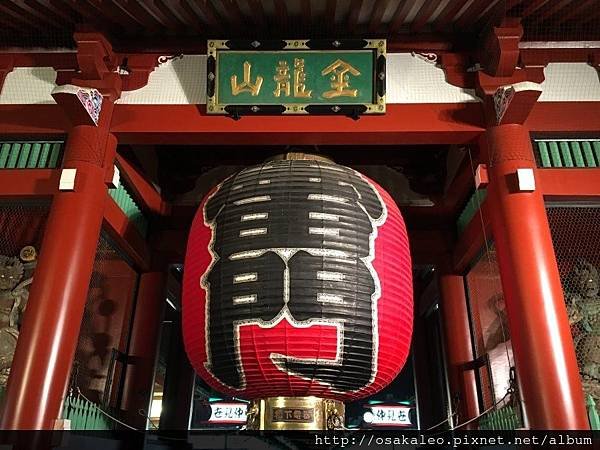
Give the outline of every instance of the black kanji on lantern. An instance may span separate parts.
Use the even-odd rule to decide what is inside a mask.
[[[283,316],[294,325],[322,324],[336,326],[338,333],[337,360],[295,358],[288,355],[277,355],[272,357],[274,363],[285,372],[325,383],[340,392],[354,391],[368,385],[374,374],[374,348],[377,337],[374,303],[379,296],[379,280],[371,264],[377,227],[385,221],[386,208],[374,187],[356,171],[330,163],[304,160],[288,161],[273,162],[247,169],[225,181],[208,200],[204,209],[204,221],[212,230],[211,250],[214,260],[201,281],[208,294],[207,326],[208,370],[225,385],[238,389],[244,387],[245,382],[239,347],[239,326],[252,324],[275,325]]]

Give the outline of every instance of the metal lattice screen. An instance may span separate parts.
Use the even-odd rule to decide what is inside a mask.
[[[480,361],[478,374],[482,398],[483,408],[487,409],[502,401],[508,401],[507,393],[510,386],[510,373],[514,363],[510,336],[505,309],[505,305],[495,248],[491,245],[483,253],[472,267],[466,277],[472,332],[474,341],[475,359]]]
[[[99,241],[75,357],[72,378],[73,387],[78,387],[87,398],[106,407],[118,407],[120,392],[119,386],[123,370],[123,355],[126,354],[134,303],[138,281],[138,275],[112,241],[103,233]]]
[[[49,201],[41,200],[0,200],[0,271],[3,276],[0,285],[0,397],[3,392],[7,383],[24,311],[26,307],[28,289],[34,275],[37,259],[35,255],[40,249],[49,210]],[[35,252],[21,252],[27,246],[35,247]]]
[[[548,217],[568,314],[584,391],[593,397],[597,405],[600,400],[600,243],[598,237],[600,230],[600,203],[595,205],[575,205],[563,206],[549,204],[547,208]]]

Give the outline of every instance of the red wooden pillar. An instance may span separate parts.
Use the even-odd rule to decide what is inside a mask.
[[[538,189],[531,191],[519,191],[516,169],[536,169],[529,133],[525,126],[514,124],[489,127],[482,137],[482,143],[488,154],[490,181],[488,201],[493,233],[495,241],[514,354],[526,417],[531,429],[589,429],[578,368],[545,208],[542,192]]]
[[[76,125],[69,132],[62,167],[76,169],[74,191],[59,191],[54,197],[45,229],[45,234],[12,366],[6,393],[4,413],[0,429],[52,429],[59,414],[68,383],[77,343],[107,197],[106,172],[112,165],[116,149],[116,138],[108,133],[113,103],[105,97],[98,126]]]
[[[453,273],[447,266],[442,268],[439,277],[439,286],[441,298],[441,310],[443,318],[443,327],[448,369],[448,377],[451,393],[451,400],[458,398],[458,420],[454,425],[465,423],[479,414],[479,409],[475,373],[471,370],[465,370],[464,365],[473,360],[473,354],[469,321],[463,277]],[[467,425],[464,429],[471,429]]]
[[[156,358],[160,334],[165,294],[165,284],[166,274],[159,272],[149,272],[141,275],[138,292],[129,350],[129,363],[125,382],[123,402],[123,409],[127,411],[128,423],[140,429],[145,429],[150,404],[153,385]],[[146,411],[146,416],[139,414],[140,409]]]

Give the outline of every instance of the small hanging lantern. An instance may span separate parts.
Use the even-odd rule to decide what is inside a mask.
[[[406,361],[412,334],[412,293],[411,264],[407,234],[400,212],[391,198],[380,186],[354,170],[325,160],[314,159],[275,160],[243,170],[216,187],[202,201],[191,228],[184,269],[183,330],[187,353],[198,374],[214,388],[229,395],[254,400],[249,409],[249,429],[331,429],[343,426],[344,401],[368,396],[382,389],[394,379]]]

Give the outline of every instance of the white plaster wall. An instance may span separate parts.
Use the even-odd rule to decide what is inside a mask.
[[[50,94],[55,86],[56,72],[52,67],[18,67],[7,74],[0,96],[0,104],[40,104],[55,103]]]
[[[479,101],[473,90],[459,88],[446,82],[442,69],[409,53],[388,54],[387,79],[387,103],[462,103]],[[148,84],[142,88],[132,92],[123,92],[118,102],[124,104],[201,104],[206,102],[206,55],[188,55],[178,59],[174,59],[160,65],[150,74]],[[600,78],[596,69],[586,63],[550,63],[545,71],[546,80],[541,84],[542,92],[539,101],[600,101]],[[7,75],[0,97],[0,104],[29,104],[54,103],[51,93],[55,86],[56,72],[52,67],[19,68],[15,69]]]
[[[570,101],[600,101],[600,72],[590,65],[585,63],[550,63],[545,69],[545,80],[541,85],[542,93],[537,101],[555,102]]]

